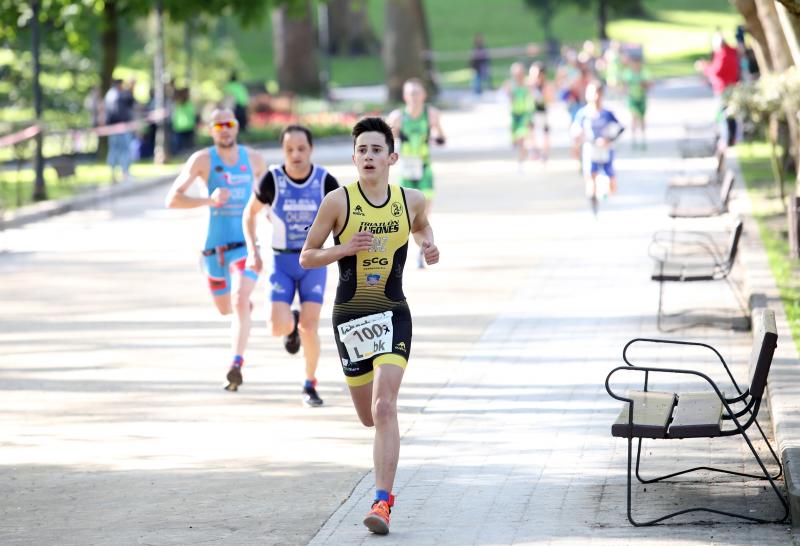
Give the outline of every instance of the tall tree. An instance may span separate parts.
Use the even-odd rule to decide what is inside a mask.
[[[751,43],[760,71],[764,72],[768,72],[772,71],[772,59],[765,33],[758,15],[755,0],[731,0],[744,19],[745,23],[745,28],[755,41]]]
[[[795,65],[800,67],[800,2],[796,2],[788,0],[779,0],[775,4],[779,22],[783,30],[791,56]]]
[[[769,46],[773,67],[776,71],[784,71],[794,64],[788,44],[779,20],[774,0],[755,0],[758,15],[765,33],[766,38]]]
[[[42,94],[40,82],[40,0],[31,0],[32,21],[31,34],[33,66],[33,84],[35,118],[37,123],[41,123],[42,119]],[[43,136],[40,130],[36,136],[36,141],[34,161],[34,168],[35,174],[32,198],[35,201],[45,200],[47,195],[43,172],[44,171],[43,152]]]
[[[328,4],[329,42],[329,53],[333,55],[345,55],[349,56],[370,54],[376,52],[380,46],[379,42],[372,28],[369,20],[366,0],[329,0]]]
[[[389,100],[396,102],[402,100],[402,86],[407,79],[414,77],[420,78],[429,90],[435,92],[430,60],[425,58],[430,48],[424,9],[421,0],[387,0],[385,6],[385,28],[383,46],[383,57]]]
[[[314,30],[310,0],[305,0],[275,7],[272,12],[273,46],[278,82],[281,90],[306,95],[319,95],[322,90],[318,63],[316,34]]]

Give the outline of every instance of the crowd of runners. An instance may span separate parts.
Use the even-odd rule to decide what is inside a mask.
[[[438,263],[439,252],[429,220],[435,189],[430,147],[447,144],[440,111],[428,102],[424,82],[410,78],[403,87],[403,105],[383,118],[364,117],[352,128],[352,160],[359,177],[342,185],[324,167],[312,162],[314,139],[312,132],[302,125],[288,125],[279,136],[283,162],[268,166],[261,154],[236,143],[240,124],[233,112],[223,107],[212,112],[209,129],[214,145],[191,155],[165,198],[171,208],[209,208],[208,234],[202,255],[212,301],[219,313],[231,316],[231,358],[224,373],[224,389],[235,394],[245,383],[245,355],[252,324],[252,298],[259,276],[268,276],[267,294],[270,304],[268,332],[281,339],[288,354],[302,352],[305,365],[299,396],[311,408],[325,405],[316,388],[321,349],[318,331],[325,292],[327,266],[337,262],[339,275],[332,315],[335,345],[357,417],[366,427],[375,427],[373,452],[376,495],[363,523],[374,533],[388,534],[400,443],[397,409],[398,395],[412,347],[412,314],[404,294],[402,282],[411,237],[416,241],[416,261],[419,268]],[[527,160],[546,164],[551,153],[551,109],[558,100],[565,103],[558,115],[568,115],[572,152],[586,185],[586,195],[595,214],[599,198],[617,190],[613,148],[624,126],[603,101],[609,94],[626,100],[633,147],[646,148],[645,119],[650,78],[640,48],[612,43],[599,55],[589,41],[578,51],[566,48],[557,64],[512,62],[508,81],[502,87],[510,108],[510,139],[521,173]],[[258,240],[258,219],[265,218],[271,227],[269,238]],[[204,186],[206,197],[191,197],[187,190],[196,183]],[[390,169],[399,169],[399,184],[389,184]]]

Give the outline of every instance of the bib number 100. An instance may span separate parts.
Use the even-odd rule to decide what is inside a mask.
[[[358,330],[354,330],[353,335],[357,337],[359,342],[362,343],[366,340],[372,340],[381,337],[385,332],[387,327],[375,324],[370,327],[366,326]]]
[[[392,311],[371,315],[344,323],[338,326],[339,336],[347,351],[350,360],[355,362],[369,358],[378,354],[391,352],[393,335],[392,322]]]

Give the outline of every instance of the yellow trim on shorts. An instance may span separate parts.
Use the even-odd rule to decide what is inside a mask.
[[[392,353],[387,353],[376,356],[373,362],[374,369],[381,365],[389,364],[398,366],[405,370],[407,363],[407,359],[400,355]]]
[[[392,353],[386,353],[377,356],[373,361],[373,367],[375,368],[382,365],[395,365],[405,369],[407,365],[407,359],[403,356]],[[345,376],[346,383],[351,387],[359,387],[371,383],[374,379],[374,369],[360,376]]]
[[[374,372],[372,370],[362,375],[356,376],[345,376],[346,383],[351,387],[357,387],[362,386],[368,384],[372,382],[374,377]]]

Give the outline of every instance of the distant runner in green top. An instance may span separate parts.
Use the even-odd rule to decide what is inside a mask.
[[[441,124],[441,115],[438,109],[426,103],[426,91],[422,81],[416,78],[411,78],[404,83],[403,92],[404,107],[394,110],[388,115],[387,120],[399,145],[397,147],[400,153],[400,185],[406,187],[420,190],[426,198],[426,213],[429,217],[432,201],[435,195],[430,155],[430,140],[439,145],[445,145],[445,136]],[[425,267],[420,253],[419,267]]]
[[[628,99],[628,104],[632,118],[632,139],[634,148],[638,146],[642,149],[646,149],[645,131],[645,118],[647,103],[647,92],[651,85],[649,72],[642,65],[642,60],[638,57],[631,57],[629,61],[629,67],[622,72],[622,80]]]
[[[535,107],[535,103],[533,95],[526,79],[526,68],[521,62],[514,62],[510,69],[511,78],[504,86],[511,104],[511,130],[512,144],[518,151],[519,170],[522,171],[522,166],[528,154],[527,148],[533,122],[533,115]]]
[[[239,132],[246,131],[248,119],[248,114],[247,110],[249,103],[249,94],[245,85],[239,81],[236,72],[232,72],[229,80],[223,89],[223,94],[232,100],[231,108],[239,125]]]

